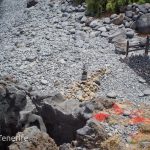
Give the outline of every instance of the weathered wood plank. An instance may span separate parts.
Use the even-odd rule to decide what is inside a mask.
[[[140,44],[130,45],[128,40],[127,42],[126,53],[126,58],[128,56],[129,52],[138,51],[146,49],[145,50],[145,55],[148,55],[148,53],[150,49],[150,37],[148,36],[147,35],[146,42],[144,45],[145,46],[140,47],[142,46]],[[132,48],[132,49],[131,50],[131,48]],[[134,49],[133,50],[133,48],[134,48]],[[129,51],[129,49],[130,49],[130,50]]]

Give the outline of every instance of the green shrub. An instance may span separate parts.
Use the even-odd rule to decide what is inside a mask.
[[[107,0],[86,0],[87,8],[87,10],[90,15],[94,15],[98,16],[102,14],[101,13],[105,11],[106,9]]]
[[[92,15],[93,16],[99,16],[100,15],[102,11],[102,7],[98,0],[86,0],[87,6],[87,10],[88,14]]]
[[[146,3],[150,3],[150,0],[86,0],[87,7],[87,11],[89,15],[96,16],[100,16],[102,12],[119,12],[120,10],[120,8],[124,8],[127,5],[131,3],[137,3],[141,4]],[[83,1],[81,0],[76,0],[79,1]]]
[[[106,10],[110,12],[115,12],[115,3],[113,3],[109,1],[106,6]]]

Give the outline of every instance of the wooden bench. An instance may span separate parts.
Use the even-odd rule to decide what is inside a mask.
[[[145,51],[145,55],[149,55],[148,54],[150,47],[150,37],[148,36],[147,35],[146,41],[142,47],[141,46],[140,44],[136,44],[132,45],[129,44],[129,41],[127,41],[126,53],[126,57],[127,57],[129,52],[136,51],[143,50],[144,47]],[[131,50],[129,50],[129,48],[134,48]]]

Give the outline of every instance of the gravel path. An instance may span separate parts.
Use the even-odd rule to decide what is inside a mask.
[[[5,75],[10,74],[17,77],[21,81],[24,83],[31,84],[36,89],[49,92],[56,91],[64,91],[73,81],[77,81],[81,79],[82,70],[83,64],[87,64],[88,68],[88,74],[98,69],[107,67],[111,71],[110,74],[104,77],[101,82],[101,88],[98,93],[98,95],[106,96],[110,91],[115,91],[118,99],[126,99],[149,103],[150,96],[146,96],[140,97],[145,89],[149,88],[148,84],[139,82],[140,77],[126,64],[120,62],[121,55],[115,54],[115,50],[114,45],[108,43],[108,39],[98,35],[98,31],[94,31],[77,20],[84,15],[84,12],[77,12],[73,11],[73,7],[66,3],[62,3],[59,1],[51,2],[48,0],[41,0],[35,7],[26,8],[25,0],[3,0],[0,5],[1,14],[0,17],[0,68],[0,74]],[[111,34],[119,29],[114,26],[112,30],[107,34]],[[62,12],[66,6],[69,12]]]

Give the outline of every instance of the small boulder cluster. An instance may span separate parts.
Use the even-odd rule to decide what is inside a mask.
[[[142,5],[134,4],[136,3],[128,5],[124,14],[118,14],[120,15],[115,14],[111,15],[110,20],[111,18],[111,22],[117,25],[123,24],[126,28],[130,28],[135,29],[139,32],[142,33],[150,33],[150,4],[148,3]]]

